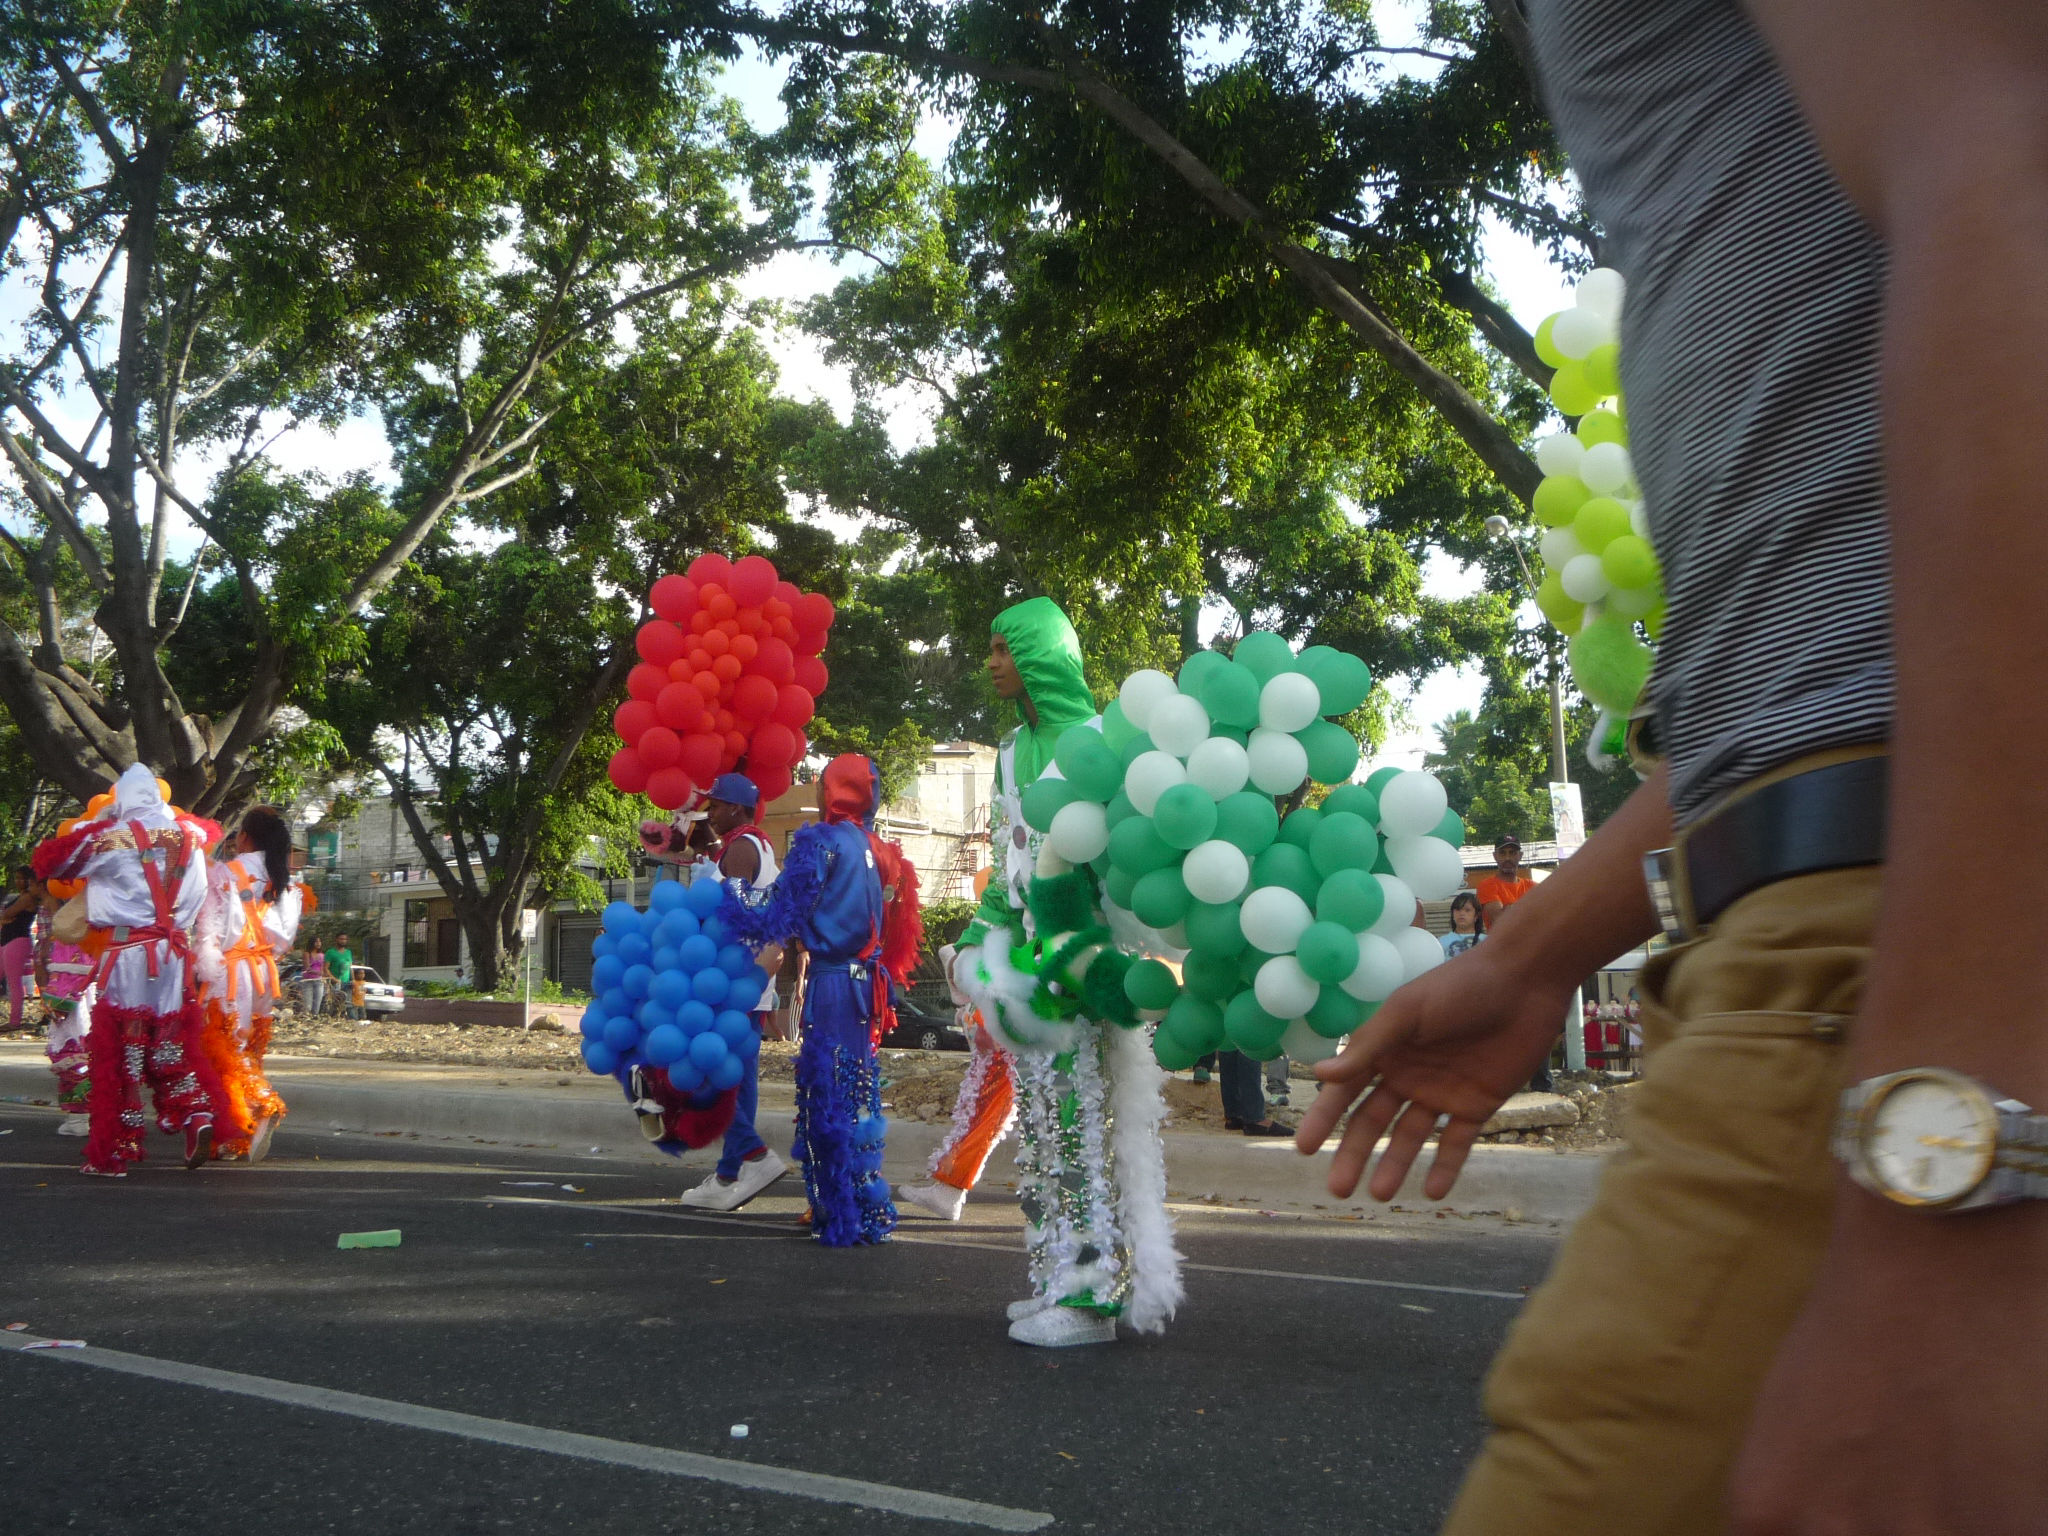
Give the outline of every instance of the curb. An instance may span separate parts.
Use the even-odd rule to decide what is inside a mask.
[[[347,1070],[299,1068],[288,1059],[276,1061],[271,1078],[290,1105],[292,1130],[559,1150],[567,1155],[631,1160],[687,1172],[689,1184],[717,1161],[716,1144],[673,1159],[644,1141],[622,1098],[595,1081],[552,1094],[488,1082],[451,1083],[446,1071],[423,1083],[334,1081]],[[1212,1132],[1168,1131],[1164,1135],[1170,1199],[1302,1211],[1366,1210],[1372,1205],[1364,1196],[1342,1201],[1326,1190],[1331,1151],[1301,1158],[1289,1142],[1249,1140]],[[1484,1145],[1475,1147],[1450,1200],[1428,1203],[1409,1185],[1395,1209],[1505,1215],[1516,1220],[1568,1222],[1589,1206],[1604,1161],[1602,1154]],[[947,1126],[897,1118],[890,1125],[885,1173],[892,1183],[921,1180]],[[54,1079],[41,1061],[0,1061],[0,1102],[53,1105]],[[771,1147],[790,1145],[793,1115],[789,1108],[763,1103],[756,1124]],[[991,1183],[1011,1179],[1013,1164],[1001,1154],[988,1171]],[[390,1076],[389,1066],[364,1062],[368,1076]]]

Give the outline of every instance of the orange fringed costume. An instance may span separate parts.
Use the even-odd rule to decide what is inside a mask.
[[[224,1100],[215,1142],[217,1156],[247,1154],[255,1130],[264,1121],[282,1119],[287,1108],[262,1071],[281,991],[275,957],[291,947],[302,915],[313,906],[312,893],[296,882],[272,901],[262,855],[252,852],[212,866],[207,900],[195,930],[198,968],[204,1016],[200,1045],[223,1086]]]

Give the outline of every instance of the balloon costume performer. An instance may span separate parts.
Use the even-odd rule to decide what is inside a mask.
[[[948,945],[940,950],[957,1016],[970,1041],[971,1058],[955,1100],[950,1129],[931,1158],[929,1182],[899,1187],[898,1194],[905,1200],[945,1220],[959,1221],[969,1192],[978,1184],[995,1147],[1013,1131],[1017,1119],[1014,1059],[992,1035],[979,1009],[961,988],[953,970],[957,950]]]
[[[1161,1331],[1181,1299],[1180,1262],[1167,1209],[1160,1124],[1164,1117],[1163,1076],[1123,984],[1133,961],[1113,945],[1091,875],[1055,857],[1023,818],[1022,795],[1051,767],[1059,738],[1068,731],[1100,729],[1075,633],[1065,614],[1047,598],[1034,598],[1006,609],[993,622],[991,673],[1000,691],[1016,698],[1021,722],[1001,743],[990,825],[995,872],[954,965],[954,976],[1014,1054],[1020,1146],[1018,1161],[1033,1296],[1012,1306],[1010,1336],[1018,1342],[1053,1347],[1113,1341],[1119,1316],[1141,1331]]]
[[[875,1042],[891,1020],[890,980],[906,978],[915,960],[919,930],[915,879],[897,850],[873,836],[880,777],[871,759],[853,753],[832,760],[820,779],[821,820],[797,829],[780,876],[764,901],[750,902],[736,884],[729,885],[723,917],[736,936],[753,943],[801,942],[810,955],[810,968],[797,1064],[795,1157],[804,1171],[816,1239],[830,1247],[884,1241],[898,1218],[880,1171],[885,1133]]]
[[[261,1161],[287,1108],[265,1077],[262,1065],[273,1028],[275,1007],[281,992],[275,956],[291,947],[310,894],[290,876],[290,830],[275,807],[259,806],[249,811],[237,836],[235,858],[213,864],[194,936],[195,964],[204,1016],[200,1045],[224,1089],[215,1134],[215,1155]]]
[[[218,827],[168,806],[150,770],[138,764],[122,773],[105,813],[41,844],[33,859],[38,878],[84,879],[90,931],[83,949],[95,958],[94,985],[98,992],[88,1036],[90,1126],[82,1172],[117,1178],[144,1155],[141,1088],[148,1083],[161,1130],[184,1134],[186,1167],[197,1168],[210,1157],[220,1085],[199,1044],[201,1014],[191,963],[190,935],[208,888],[205,848],[219,837]]]

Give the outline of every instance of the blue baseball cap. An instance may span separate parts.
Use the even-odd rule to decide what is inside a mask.
[[[740,806],[750,810],[758,807],[759,792],[754,782],[743,774],[727,773],[716,778],[708,792],[709,798]]]

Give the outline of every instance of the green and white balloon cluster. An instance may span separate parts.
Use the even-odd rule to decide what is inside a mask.
[[[1412,924],[1416,899],[1445,899],[1461,885],[1463,825],[1432,775],[1382,768],[1361,785],[1348,782],[1360,759],[1359,741],[1334,719],[1363,703],[1372,682],[1363,662],[1327,647],[1309,647],[1297,657],[1281,636],[1255,632],[1229,656],[1206,650],[1189,659],[1176,679],[1149,668],[1128,677],[1096,730],[1066,732],[1051,767],[1023,796],[1023,814],[1061,861],[1094,868],[1107,901],[1185,955],[1179,977],[1159,959],[1141,961],[1126,975],[1126,993],[1145,1015],[1161,1018],[1154,1049],[1162,1064],[1177,1071],[1213,1049],[1237,1048],[1256,1058],[1321,1059],[1397,987],[1443,959],[1438,940]],[[1282,822],[1276,803],[1311,781],[1333,787],[1320,806],[1296,809]]]
[[[1549,393],[1560,414],[1578,418],[1577,429],[1542,439],[1534,448],[1543,475],[1532,505],[1545,530],[1539,547],[1547,570],[1535,599],[1544,615],[1570,638],[1569,656],[1574,678],[1584,695],[1614,717],[1632,710],[1648,676],[1653,653],[1635,633],[1639,622],[1653,640],[1661,628],[1665,597],[1630,456],[1619,372],[1618,324],[1625,287],[1620,272],[1598,267],[1577,288],[1573,307],[1545,319],[1534,337],[1538,353],[1556,368]]]

